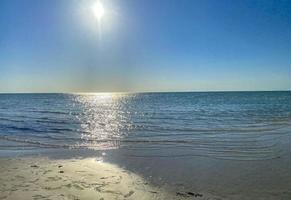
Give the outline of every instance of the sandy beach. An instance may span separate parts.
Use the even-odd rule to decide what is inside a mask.
[[[59,159],[51,159],[43,157],[29,158],[1,158],[0,167],[0,199],[15,200],[19,199],[24,200],[73,199],[87,200],[96,199],[100,200],[113,199],[137,199],[141,200],[160,199],[214,199],[198,193],[186,192],[167,193],[164,189],[153,187],[141,177],[112,164],[106,163],[102,161],[94,158],[61,160]]]
[[[6,159],[2,158],[0,163],[0,199],[7,199],[11,200],[20,199],[25,200],[36,199],[98,199],[102,200],[109,199],[162,199],[166,198],[164,193],[150,186],[140,177],[127,171],[121,169],[114,165],[103,162],[92,158],[88,159],[52,160],[45,158],[36,158]]]

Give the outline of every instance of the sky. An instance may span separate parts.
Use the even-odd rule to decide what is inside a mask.
[[[138,0],[99,0],[104,7],[105,13],[101,20],[96,18],[92,9],[98,0],[0,0],[0,92],[129,92],[192,91],[291,90],[291,1],[285,0]]]

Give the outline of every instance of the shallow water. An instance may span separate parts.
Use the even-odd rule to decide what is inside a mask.
[[[151,93],[129,94],[108,93],[98,94],[0,94],[0,148],[3,152],[8,150],[25,152],[56,148],[108,149],[118,149],[126,151],[128,157],[184,157],[201,156],[214,158],[240,160],[259,160],[272,159],[280,156],[282,150],[280,144],[284,136],[290,132],[291,122],[291,92],[207,92],[203,93]]]

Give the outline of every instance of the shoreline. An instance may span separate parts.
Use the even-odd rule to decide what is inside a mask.
[[[279,199],[289,199],[291,195],[289,188],[291,182],[290,171],[290,153],[291,135],[287,134],[280,141],[281,154],[279,158],[267,160],[247,161],[227,160],[196,156],[187,158],[181,157],[167,157],[163,158],[155,157],[129,157],[129,150],[123,149],[114,150],[74,149],[66,150],[54,149],[39,151],[19,151],[12,153],[0,155],[0,200],[29,199],[41,200],[58,199],[92,199],[103,200],[110,199],[135,200],[159,199],[182,200],[186,199],[209,200],[243,200],[258,199],[271,200],[275,197]]]

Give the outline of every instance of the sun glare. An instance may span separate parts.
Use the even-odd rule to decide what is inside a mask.
[[[102,19],[105,13],[105,10],[103,4],[99,1],[95,3],[92,8],[93,12],[95,16],[98,20],[99,21]]]

